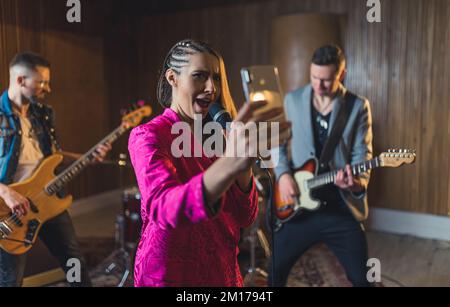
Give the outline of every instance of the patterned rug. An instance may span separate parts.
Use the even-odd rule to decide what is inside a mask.
[[[347,279],[344,271],[337,259],[325,245],[317,245],[308,250],[297,262],[292,269],[287,282],[287,287],[350,287],[351,283]],[[267,283],[266,273],[271,268],[267,268],[266,272],[262,272],[259,270],[256,272],[244,274],[244,281],[246,286],[265,287]],[[257,263],[260,268],[267,267],[267,261],[264,259],[262,254],[257,254],[258,256]]]
[[[311,248],[299,259],[290,272],[287,283],[287,287],[353,287],[346,277],[345,271],[333,253],[322,243]],[[267,280],[265,272],[255,272],[252,274],[244,274],[245,278],[245,284],[249,286],[264,287],[267,285]],[[382,276],[382,282],[375,285],[376,287],[395,286],[399,285],[392,284]],[[258,263],[262,268],[263,266],[262,257],[260,257]]]
[[[131,257],[123,251],[116,248],[114,239],[110,238],[81,238],[79,240],[80,248],[86,260],[88,267],[91,268],[90,273],[91,280],[94,287],[119,287],[117,286],[129,287],[133,287],[132,269],[127,273],[127,267],[132,268],[132,263],[129,263]],[[69,283],[63,281],[49,286],[51,287],[69,287]]]
[[[132,270],[127,275],[126,266],[132,268],[132,264],[126,262],[133,258],[126,255],[120,250],[115,250],[114,239],[96,238],[87,238],[80,240],[80,246],[85,257],[89,267],[93,268],[90,272],[92,282],[94,287],[116,287],[120,286],[129,287],[133,286]],[[299,260],[293,268],[289,276],[287,286],[290,287],[351,287],[350,283],[346,278],[344,271],[337,259],[327,247],[323,245],[317,245],[306,252]],[[246,286],[263,287],[267,286],[267,276],[263,270],[257,270],[247,274],[250,261],[248,252],[244,249],[238,258],[244,278]],[[261,250],[256,251],[256,263],[259,267],[264,268],[267,262]],[[51,286],[55,287],[66,287],[69,285],[65,282],[60,282]]]
[[[313,247],[304,254],[294,266],[288,279],[287,285],[290,287],[351,287],[351,283],[347,279],[344,270],[337,259],[325,245],[318,245]]]

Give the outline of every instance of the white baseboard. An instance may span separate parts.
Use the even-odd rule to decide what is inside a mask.
[[[432,215],[430,214],[416,213],[378,208],[372,208],[369,212],[369,217],[368,226],[369,230],[392,233],[396,234],[409,235],[423,238],[450,241],[450,217]]]
[[[118,203],[122,202],[123,189],[117,189],[100,194],[85,198],[74,201],[68,210],[71,216],[74,217],[90,212],[101,209],[108,206],[112,206]]]

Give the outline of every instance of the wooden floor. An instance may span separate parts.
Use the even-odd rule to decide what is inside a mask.
[[[382,283],[386,286],[396,287],[401,286],[450,286],[450,242],[425,239],[420,238],[367,231],[369,250],[369,256],[379,259],[381,263]],[[74,223],[78,237],[115,237],[115,222],[117,214],[123,209],[122,195],[120,191],[116,191],[76,203],[71,212],[74,217]]]
[[[450,242],[416,238],[417,237],[395,235],[383,233],[368,232],[369,255],[380,259],[384,284],[393,286],[397,284],[408,286],[450,286]]]

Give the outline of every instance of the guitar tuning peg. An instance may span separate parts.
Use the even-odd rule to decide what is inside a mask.
[[[392,151],[392,149],[388,149],[388,153],[391,153]]]

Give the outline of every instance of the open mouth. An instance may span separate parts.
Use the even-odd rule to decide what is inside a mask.
[[[203,109],[205,109],[209,108],[209,106],[211,102],[211,100],[210,99],[198,98],[196,100],[195,98],[195,103]]]

